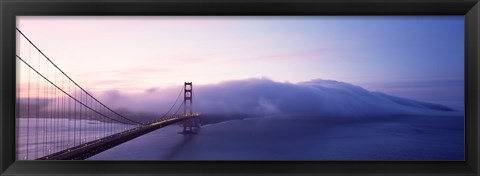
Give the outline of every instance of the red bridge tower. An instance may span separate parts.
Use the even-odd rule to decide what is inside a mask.
[[[199,119],[198,115],[193,113],[192,108],[193,93],[193,89],[192,82],[185,82],[184,87],[184,111],[183,115],[187,118],[190,118],[186,120],[184,120],[183,126],[183,130],[182,134],[196,134],[195,130],[199,128],[200,126]]]

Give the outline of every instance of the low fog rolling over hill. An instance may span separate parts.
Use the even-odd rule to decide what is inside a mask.
[[[194,110],[203,113],[202,121],[204,125],[196,136],[178,136],[179,127],[175,126],[156,131],[100,154],[90,159],[128,159],[177,160],[325,160],[463,160],[463,111],[438,104],[399,97],[378,92],[372,92],[358,86],[338,81],[320,79],[297,83],[282,83],[263,78],[231,81],[207,85],[194,85]],[[172,102],[179,90],[166,89],[162,91],[170,92],[169,101],[153,101],[162,94],[160,90],[152,90],[144,93],[144,102],[118,93],[109,93],[109,102],[120,106],[124,102],[130,102],[133,106],[150,112],[161,111],[161,107]],[[131,148],[139,148],[143,146],[157,146],[144,148],[138,152],[131,152]]]
[[[379,92],[373,92],[358,86],[338,81],[317,79],[298,83],[277,82],[264,78],[253,78],[251,79],[227,81],[216,84],[200,85],[194,84],[194,93],[193,107],[194,111],[212,115],[226,120],[241,118],[280,114],[286,115],[291,114],[313,116],[320,118],[367,118],[383,116],[400,115],[462,115],[463,112],[444,105],[404,98]],[[145,121],[151,120],[161,116],[169,109],[180,93],[181,86],[161,89],[150,89],[142,93],[127,94],[114,90],[98,95],[99,99],[109,106],[125,116]],[[39,109],[48,109],[49,103],[53,100],[41,99]],[[37,99],[30,99],[31,106],[36,103]],[[24,99],[19,102],[24,106],[28,101]],[[172,109],[177,111],[179,103]],[[183,98],[183,94],[180,94],[180,102]]]
[[[314,116],[321,118],[331,117],[340,118],[353,118],[394,115],[441,115],[462,114],[462,112],[443,105],[394,96],[379,92],[372,92],[361,87],[338,81],[318,79],[299,83],[285,83],[277,82],[264,78],[259,79],[252,79],[228,81],[216,84],[200,85],[194,84],[194,93],[193,107],[194,111],[206,114],[229,115],[258,116],[276,114],[296,114]],[[151,89],[143,93],[135,94],[123,94],[117,91],[111,91],[100,96],[105,103],[126,113],[142,114],[156,114],[161,115],[169,109],[179,93],[181,86],[173,88],[159,89]],[[179,99],[182,100],[183,94]]]

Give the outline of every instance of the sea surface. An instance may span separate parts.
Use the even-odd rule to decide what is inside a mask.
[[[346,119],[324,118],[296,115],[272,115],[268,116],[247,118],[242,120],[233,120],[212,124],[203,125],[196,135],[183,135],[178,133],[183,129],[177,124],[159,129],[124,143],[87,159],[88,160],[464,160],[464,121],[462,116],[395,116],[359,119]],[[49,128],[48,119],[28,119],[29,127],[28,134],[26,128],[27,119],[21,118],[17,153],[18,160],[33,159],[61,150],[68,146],[78,145],[80,139],[73,140],[74,134],[70,130],[74,123],[83,124],[82,137],[83,141],[93,140],[106,133],[100,129],[104,125],[118,125],[89,120],[74,120],[58,119],[56,123],[65,125],[58,129]],[[30,142],[26,144],[27,134]]]
[[[228,121],[202,126],[198,133],[194,135],[183,135],[178,133],[182,128],[175,125],[162,128],[127,142],[89,158],[88,160],[464,160],[464,123],[463,116],[396,116],[349,120],[343,119],[329,119],[294,115],[290,116],[280,115]]]
[[[123,131],[122,129],[133,127],[122,124],[114,123],[107,123],[94,120],[80,119],[72,119],[58,118],[54,119],[50,118],[18,118],[17,135],[16,143],[17,141],[17,159],[22,160],[33,160],[68,148],[109,135],[113,133]],[[116,129],[112,131],[106,130],[108,126],[108,129]]]

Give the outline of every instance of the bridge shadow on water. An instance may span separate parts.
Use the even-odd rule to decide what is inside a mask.
[[[194,137],[194,136],[198,134],[181,134],[181,133],[178,135],[182,135],[182,139],[179,143],[174,146],[173,145],[172,151],[167,154],[165,158],[167,160],[174,160],[178,155],[188,144]],[[199,129],[195,132],[198,133],[200,132],[200,129]]]

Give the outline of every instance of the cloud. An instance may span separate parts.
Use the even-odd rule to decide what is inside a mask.
[[[439,103],[446,105],[453,108],[461,110],[464,109],[464,80],[462,76],[458,78],[434,78],[418,80],[394,81],[380,82],[360,83],[364,86],[372,90],[380,91],[387,94],[391,94],[408,98],[412,98],[418,100]]]
[[[361,87],[341,82],[330,80],[313,80],[296,84],[275,82],[265,78],[261,79],[255,79],[232,81],[225,82],[213,85],[201,86],[197,88],[197,110],[201,112],[212,113],[248,113],[252,114],[273,113],[304,114],[334,117],[335,116],[348,117],[390,115],[403,114],[415,114],[442,113],[451,111],[453,110],[445,106],[398,97],[376,92],[371,92]]]
[[[277,114],[300,114],[327,117],[352,117],[394,115],[410,114],[437,115],[452,113],[457,113],[450,108],[442,105],[408,99],[377,92],[372,92],[358,86],[338,81],[318,79],[294,84],[275,82],[266,78],[227,81],[216,84],[200,85],[194,85],[193,100],[193,108],[195,112],[222,114],[247,114],[254,115]],[[179,101],[171,111],[176,111],[183,100],[183,95],[180,91],[180,87],[171,87],[169,88],[152,88],[142,93],[132,94],[123,94],[117,91],[111,91],[102,95],[100,99],[113,108],[120,108],[135,112],[145,112],[159,114],[165,113],[179,96]]]

